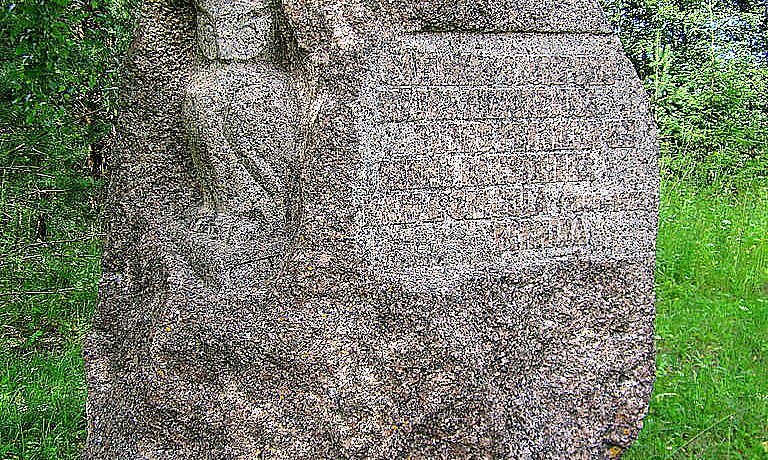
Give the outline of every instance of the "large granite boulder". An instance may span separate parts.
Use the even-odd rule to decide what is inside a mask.
[[[108,222],[101,299],[85,349],[89,390],[87,460],[312,459],[617,459],[639,432],[653,383],[654,251],[658,187],[656,136],[643,88],[595,0],[281,0],[145,0],[125,76],[123,110],[108,191]]]

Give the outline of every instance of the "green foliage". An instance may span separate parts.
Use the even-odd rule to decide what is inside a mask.
[[[698,72],[692,72],[686,80],[682,81],[657,104],[657,112],[664,135],[664,171],[669,176],[674,176],[698,183],[714,182],[726,185],[733,189],[742,187],[744,183],[764,180],[768,175],[768,105],[758,104],[768,90],[768,68],[734,60],[716,64],[714,69],[706,65]]]
[[[0,119],[16,126],[78,130],[101,134],[111,119],[116,92],[115,77],[119,62],[117,50],[125,48],[129,24],[126,0],[23,0],[11,3],[6,0],[0,12],[0,93],[2,100]]]
[[[71,337],[71,318],[92,303],[98,274],[98,212],[103,140],[115,114],[118,57],[127,44],[129,26],[127,4],[123,1],[38,0],[3,3],[0,12],[0,149],[0,290],[0,320],[5,327],[0,333],[0,344],[12,348],[32,341],[43,343],[52,336]]]
[[[768,2],[741,0],[605,0],[604,5],[650,95],[662,135],[662,172],[666,178],[697,184],[715,183],[732,191],[766,179],[768,175],[768,55]]]

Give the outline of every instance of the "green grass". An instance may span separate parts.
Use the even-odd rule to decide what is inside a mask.
[[[768,459],[768,430],[768,189],[733,196],[708,193],[667,184],[663,189],[658,247],[657,293],[657,380],[649,414],[639,440],[624,458],[632,460],[677,458],[704,459]]]
[[[86,392],[84,383],[82,358],[77,347],[66,350],[22,359],[6,356],[0,357],[0,365],[4,370],[0,375],[0,448],[0,459],[76,459],[85,437],[84,401]]]
[[[11,125],[0,123],[0,459],[77,459],[85,434],[84,403],[85,389],[80,345],[89,325],[95,302],[100,266],[101,245],[98,232],[100,181],[91,175],[86,164],[89,137],[82,129],[50,130],[48,141],[44,130],[16,129]],[[63,126],[69,121],[57,120]]]
[[[663,187],[658,252],[658,377],[650,411],[639,440],[627,453],[625,459],[768,459],[768,403],[768,195],[767,189],[733,195],[719,194],[667,184]],[[85,436],[83,367],[79,349],[94,303],[98,273],[98,240],[86,237],[94,231],[83,220],[79,227],[80,235],[73,233],[68,236],[84,241],[41,245],[30,243],[3,246],[2,293],[36,290],[66,290],[57,294],[10,296],[0,297],[0,338],[2,342],[0,384],[0,459],[76,459]]]

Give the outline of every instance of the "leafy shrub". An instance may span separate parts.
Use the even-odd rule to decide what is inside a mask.
[[[764,0],[713,0],[706,2],[690,0],[605,0],[604,5],[650,95],[662,136],[662,172],[667,179],[681,180],[699,186],[715,183],[729,190],[750,189],[768,177],[768,16],[768,3]]]

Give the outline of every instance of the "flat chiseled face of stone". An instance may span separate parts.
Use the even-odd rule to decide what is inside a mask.
[[[572,259],[646,258],[653,252],[655,232],[655,133],[633,73],[627,69],[615,40],[609,36],[575,36],[520,34],[473,35],[448,33],[407,36],[371,59],[374,69],[368,78],[359,115],[363,169],[359,192],[360,249],[375,272],[422,284],[423,288],[473,277],[490,269],[519,269],[527,264]],[[635,97],[625,97],[629,90],[637,92]]]

